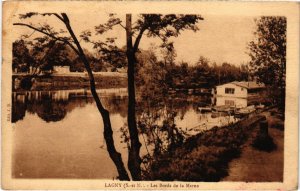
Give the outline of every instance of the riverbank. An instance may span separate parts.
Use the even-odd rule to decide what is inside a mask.
[[[271,182],[269,181],[279,182],[283,181],[283,169],[284,159],[283,155],[284,147],[284,130],[282,122],[283,122],[278,115],[271,115],[272,111],[270,112],[266,112],[262,113],[266,116],[269,126],[269,134],[272,138],[276,146],[276,149],[270,152],[261,151],[256,149],[252,147],[253,138],[249,139],[242,149],[242,153],[240,157],[234,160],[229,163],[229,176],[225,177],[222,181],[232,181],[255,182]]]
[[[147,179],[153,180],[174,181],[172,180],[189,181],[220,181],[226,176],[230,175],[232,167],[229,165],[231,161],[243,156],[246,148],[245,145],[252,146],[253,142],[259,136],[260,124],[261,122],[266,120],[266,117],[269,123],[275,120],[270,119],[270,115],[265,115],[270,112],[268,111],[261,115],[255,115],[236,123],[236,124],[218,128],[214,128],[191,137],[180,147],[168,153],[156,157],[152,164],[149,173],[145,175]],[[281,139],[273,135],[273,129],[270,134],[273,138],[276,145]],[[284,160],[277,154],[273,154],[269,159],[274,157],[279,160]],[[241,163],[244,168],[250,168],[252,167]],[[256,161],[256,165],[261,167],[260,161]],[[258,168],[262,171],[258,173],[264,173],[263,168]],[[280,154],[280,143],[277,150]],[[259,177],[257,181],[264,181],[264,179],[260,180]]]
[[[32,78],[25,84],[21,81],[25,81],[26,77],[17,77],[13,78],[13,91],[22,91],[20,90],[25,89],[29,86],[30,90],[64,90],[84,88],[89,88],[90,86],[89,78],[86,76],[40,76]],[[123,88],[127,87],[127,77],[121,76],[98,75],[95,75],[95,83],[97,88]],[[30,83],[31,87],[28,83]]]

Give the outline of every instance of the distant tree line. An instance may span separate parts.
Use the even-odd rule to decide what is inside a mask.
[[[244,64],[238,66],[225,62],[219,65],[202,56],[199,59],[196,63],[188,63],[183,61],[177,64],[174,59],[168,60],[163,58],[159,59],[155,52],[155,47],[150,47],[149,50],[139,52],[137,56],[138,63],[136,70],[136,84],[142,94],[146,96],[156,95],[158,93],[163,93],[171,89],[179,89],[183,88],[187,89],[206,88],[211,88],[217,85],[233,81],[244,81],[248,80],[249,76],[248,66]]]
[[[80,59],[72,49],[64,43],[53,40],[46,38],[42,38],[38,37],[33,40],[29,41],[22,39],[17,40],[13,42],[13,60],[12,67],[13,71],[22,72],[30,72],[30,68],[32,68],[32,74],[36,74],[40,72],[47,72],[53,70],[53,66],[70,66],[70,72],[83,72],[85,69],[84,65]],[[91,65],[91,67],[94,72],[107,71],[115,71],[119,68],[126,66],[126,59],[124,55],[125,51],[115,47],[107,47],[100,52],[93,53],[85,49],[84,50],[85,54]]]
[[[137,62],[139,63],[136,67],[136,84],[139,89],[145,93],[152,93],[148,91],[162,92],[171,88],[191,88],[212,87],[216,85],[225,83],[236,80],[240,81],[248,79],[248,69],[247,65],[236,66],[232,64],[225,62],[219,65],[202,56],[200,56],[198,61],[194,64],[181,61],[181,63],[176,63],[175,60],[176,55],[175,50],[168,50],[164,46],[161,52],[163,58],[160,58],[155,51],[156,47],[151,46],[148,50],[139,50],[137,53]],[[18,72],[29,72],[29,68],[33,67],[33,75],[41,71],[45,72],[53,70],[53,66],[70,66],[70,72],[83,72],[85,68],[79,57],[74,52],[70,47],[60,42],[56,42],[52,40],[39,38],[35,38],[33,41],[17,40],[13,43],[13,70],[17,69]],[[88,50],[84,50],[87,58],[91,64],[91,67],[94,72],[104,71],[115,71],[119,68],[123,67],[127,68],[126,51],[126,47],[119,48],[112,45],[102,46],[98,53],[92,53]]]

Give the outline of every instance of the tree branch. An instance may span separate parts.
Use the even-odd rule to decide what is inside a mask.
[[[22,37],[26,38],[30,38],[35,32],[35,30],[33,30],[33,32],[29,35],[22,35],[21,38],[24,38]]]
[[[48,36],[58,41],[59,41],[63,42],[67,44],[77,53],[79,53],[78,51],[70,42],[59,37],[57,37],[40,29],[39,29],[28,24],[22,23],[13,23],[13,25],[20,26],[25,26],[39,32]]]
[[[138,48],[140,42],[143,34],[146,29],[146,28],[143,27],[140,31],[137,37],[136,36],[136,40],[135,40],[133,48],[134,52],[136,52]]]
[[[64,22],[63,18],[59,15],[57,13],[53,13],[53,15],[54,15],[63,22]]]
[[[126,30],[126,27],[120,23],[119,24],[122,28]]]

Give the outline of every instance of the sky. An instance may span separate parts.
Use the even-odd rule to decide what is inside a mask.
[[[197,24],[200,30],[196,32],[190,31],[183,31],[179,37],[171,39],[174,43],[177,54],[176,62],[184,61],[192,65],[194,65],[201,55],[207,58],[211,61],[220,64],[227,62],[236,65],[238,65],[249,62],[250,58],[247,53],[247,44],[254,39],[253,33],[255,30],[255,26],[254,17],[246,16],[235,16],[213,15],[201,15],[204,19]],[[106,22],[108,18],[107,14],[89,13],[84,16],[69,13],[68,15],[75,34],[79,37],[80,33],[85,30],[89,30],[94,31],[95,26]],[[20,20],[16,15],[15,22],[30,22],[34,24],[43,23],[47,23],[57,29],[64,27],[56,17],[36,17],[26,20]],[[125,31],[122,27],[118,26],[102,36],[93,36],[94,39],[103,39],[106,37],[118,37],[116,44],[121,47],[125,45],[126,41]],[[140,44],[140,48],[144,49],[148,49],[151,44],[159,45],[161,41],[156,38],[148,38],[144,35]],[[31,34],[32,30],[16,25],[14,29],[17,34]],[[83,47],[92,51],[91,45],[81,42]],[[126,15],[116,15],[123,19],[124,19]],[[32,35],[32,37],[38,36],[37,32]],[[133,24],[136,17],[133,14]]]
[[[251,58],[246,54],[247,50],[247,44],[254,38],[253,33],[255,29],[255,24],[253,18],[244,17],[233,17],[207,16],[203,16],[204,20],[199,23],[200,31],[196,32],[188,31],[178,38],[175,43],[175,47],[178,53],[178,59],[182,58],[183,59],[192,62],[196,62],[200,55],[206,57],[209,59],[218,63],[228,62],[237,65],[248,62]]]

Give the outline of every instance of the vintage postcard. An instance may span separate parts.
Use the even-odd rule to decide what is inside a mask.
[[[299,47],[299,3],[291,2],[160,1],[8,1],[3,3],[2,116],[2,189],[85,189],[128,190],[295,190],[298,185],[298,137]]]

